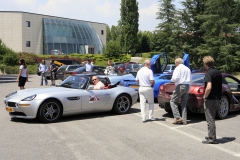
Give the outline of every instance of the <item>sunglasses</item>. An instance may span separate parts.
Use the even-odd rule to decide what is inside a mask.
[[[92,81],[98,80],[96,79],[92,79]]]

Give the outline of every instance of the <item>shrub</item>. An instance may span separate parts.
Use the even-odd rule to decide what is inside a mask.
[[[17,64],[18,64],[18,57],[16,53],[11,53],[13,54],[8,54],[4,56],[2,61],[3,61],[4,64],[9,66],[13,66]]]

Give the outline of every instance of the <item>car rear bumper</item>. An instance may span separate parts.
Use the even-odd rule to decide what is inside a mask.
[[[188,103],[187,104],[188,110],[194,113],[204,113],[204,102],[202,98],[203,97],[197,97],[194,95],[189,95]],[[158,99],[159,107],[162,108],[167,109],[171,109],[170,102],[171,98],[169,95],[169,97],[162,94],[160,94],[158,95]],[[179,100],[178,105],[180,108],[181,106],[181,100]]]

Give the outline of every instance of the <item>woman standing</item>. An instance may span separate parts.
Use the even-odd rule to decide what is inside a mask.
[[[18,83],[19,88],[20,86],[20,90],[25,89],[24,87],[27,80],[28,82],[28,73],[27,66],[24,59],[20,59],[19,62],[20,66],[19,68],[19,72],[18,76],[16,80]]]
[[[42,87],[43,83],[43,77],[45,81],[45,85],[48,85],[48,82],[46,77],[47,75],[46,74],[48,70],[48,68],[46,64],[45,65],[45,60],[42,60],[41,64],[39,66],[39,72],[41,72],[41,80],[40,84]]]

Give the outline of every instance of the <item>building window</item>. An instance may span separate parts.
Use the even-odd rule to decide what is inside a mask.
[[[30,21],[26,21],[26,27],[30,27]]]
[[[101,35],[104,35],[104,30],[101,30]]]
[[[30,41],[26,41],[26,47],[31,47]]]

